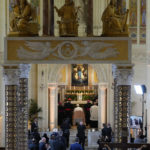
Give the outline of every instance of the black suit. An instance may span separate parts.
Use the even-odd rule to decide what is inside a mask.
[[[85,125],[78,125],[77,130],[78,131],[77,135],[79,139],[79,144],[81,144],[83,149],[84,150],[85,138],[85,129],[86,129]]]
[[[31,127],[31,132],[37,132],[38,130],[38,126],[36,122],[32,122]]]
[[[92,105],[91,103],[88,103],[84,105],[85,115],[86,121],[86,125],[89,125],[90,123],[90,109]]]

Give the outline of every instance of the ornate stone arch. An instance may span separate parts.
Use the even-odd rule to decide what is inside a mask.
[[[61,76],[60,72],[63,67],[65,67],[66,64],[52,64],[48,66],[48,80],[49,84],[50,82],[54,83],[53,82],[57,83],[61,77]],[[91,67],[96,71],[99,82],[104,82],[102,83],[106,82],[104,83],[108,82],[109,78],[108,74],[109,76],[108,69],[109,65],[107,64],[90,64]]]
[[[108,82],[109,77],[108,76],[108,65],[106,64],[91,64],[92,68],[96,71],[99,82],[105,83]]]

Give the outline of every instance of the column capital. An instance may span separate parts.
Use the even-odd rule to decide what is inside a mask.
[[[132,78],[133,74],[133,66],[135,65],[131,64],[122,64],[120,65],[113,65],[112,68],[114,78],[118,79],[117,80],[117,85],[131,85]]]
[[[5,85],[18,85],[19,83],[19,78],[20,74],[19,67],[18,65],[6,65],[4,66],[3,67],[3,73],[4,77]]]
[[[58,84],[56,83],[49,83],[48,86],[49,89],[56,89],[58,86]]]
[[[20,78],[29,78],[29,74],[31,66],[30,64],[21,64],[19,65],[20,73]]]
[[[106,90],[106,89],[108,85],[107,83],[99,83],[98,86],[100,90]]]

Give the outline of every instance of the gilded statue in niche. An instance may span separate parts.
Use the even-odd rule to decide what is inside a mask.
[[[10,33],[11,31],[10,35],[12,34],[16,35],[14,34],[21,35],[37,35],[39,30],[39,26],[37,22],[34,21],[36,17],[35,12],[35,11],[27,1],[28,0],[19,0],[15,6],[13,6],[13,10],[11,16],[12,16],[10,22]]]
[[[124,13],[126,14],[122,14],[120,11],[121,9],[116,10],[116,4],[115,0],[111,0],[109,4],[105,10],[104,11],[102,17],[103,27],[103,31],[102,36],[107,36],[105,37],[110,36],[110,37],[113,36],[128,36],[128,29],[127,22],[128,14],[129,10],[126,10],[128,11]]]
[[[60,36],[77,36],[78,34],[78,19],[77,15],[78,13],[79,7],[75,7],[73,0],[65,0],[65,3],[59,10],[56,6],[54,7],[59,17],[61,17],[61,21],[57,21],[57,22],[59,25],[59,32]]]

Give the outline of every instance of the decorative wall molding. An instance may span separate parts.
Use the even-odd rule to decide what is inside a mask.
[[[131,61],[131,42],[130,38],[124,37],[116,38],[118,37],[88,37],[84,38],[80,37],[69,37],[71,38],[65,37],[23,37],[25,38],[18,37],[20,38],[14,37],[7,37],[5,40],[5,62],[10,63],[58,63],[70,63],[106,63],[130,63]]]

